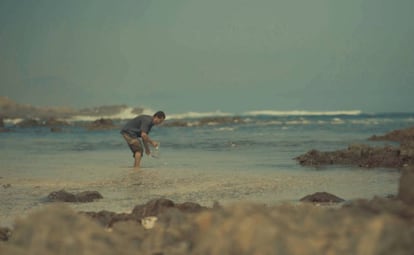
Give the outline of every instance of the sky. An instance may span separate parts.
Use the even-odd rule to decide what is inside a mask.
[[[124,104],[133,107],[146,107],[171,113],[220,111],[237,113],[256,110],[300,110],[317,111],[360,110],[364,112],[414,112],[414,0],[351,0],[343,1],[321,0],[178,0],[171,1],[131,0],[116,1],[108,0],[0,0],[0,96],[6,96],[19,103],[41,106],[67,106],[76,108]]]

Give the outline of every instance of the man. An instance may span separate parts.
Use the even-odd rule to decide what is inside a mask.
[[[153,147],[157,147],[158,143],[150,139],[149,135],[148,135],[154,125],[158,125],[162,123],[165,119],[165,113],[162,111],[157,111],[152,117],[149,115],[142,115],[138,116],[126,123],[124,127],[122,128],[121,133],[123,136],[132,152],[135,159],[134,168],[138,170],[140,166],[141,159],[143,155],[144,150],[147,155],[151,155],[151,151],[148,145],[152,145]]]

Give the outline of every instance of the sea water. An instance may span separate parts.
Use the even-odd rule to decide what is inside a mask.
[[[97,190],[104,198],[93,203],[71,204],[74,209],[86,211],[108,210],[118,212],[129,212],[135,205],[144,203],[155,198],[168,198],[177,203],[191,201],[210,207],[214,202],[225,204],[241,201],[251,201],[270,205],[288,201],[294,202],[306,195],[321,191],[329,192],[347,200],[397,194],[399,174],[397,169],[366,169],[353,166],[343,166],[305,167],[298,164],[294,158],[312,149],[323,151],[345,149],[351,144],[362,143],[380,147],[391,142],[374,142],[366,140],[373,135],[381,135],[393,130],[411,127],[414,123],[414,114],[363,114],[343,115],[339,114],[289,115],[253,114],[240,117],[240,122],[210,122],[203,125],[173,126],[167,125],[154,127],[150,134],[153,140],[161,142],[157,158],[143,156],[140,171],[132,170],[133,157],[118,129],[93,131],[76,124],[62,128],[61,132],[52,132],[47,127],[19,128],[9,125],[10,132],[0,133],[0,225],[11,225],[16,216],[22,216],[47,204],[46,197],[51,192],[63,189],[75,193],[88,190]],[[195,118],[179,118],[190,123],[197,123]],[[116,123],[120,126],[128,120],[120,120]]]

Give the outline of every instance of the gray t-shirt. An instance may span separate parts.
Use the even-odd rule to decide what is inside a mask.
[[[138,137],[141,137],[141,132],[149,133],[153,125],[154,125],[152,121],[153,117],[148,115],[140,115],[131,120],[127,122],[123,128],[122,127],[121,133],[124,132],[130,135]]]

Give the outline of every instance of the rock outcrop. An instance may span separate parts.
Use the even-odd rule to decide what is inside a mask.
[[[87,127],[88,130],[109,130],[117,128],[117,127],[111,119],[107,119],[102,118],[98,119],[89,124]]]
[[[300,199],[300,201],[304,202],[321,203],[340,203],[345,201],[345,200],[334,195],[326,192],[316,192],[316,193],[309,195],[306,196]]]
[[[51,202],[78,202],[82,203],[91,202],[98,199],[102,199],[103,197],[99,192],[95,191],[87,191],[81,192],[76,194],[70,193],[64,190],[59,190],[61,191],[56,191],[51,193],[47,196],[47,200]]]
[[[373,168],[377,167],[394,168],[398,169],[410,165],[414,165],[414,127],[402,130],[395,130],[383,136],[375,136],[370,138],[370,140],[387,140],[401,143],[399,146],[392,146],[374,147],[362,144],[358,144],[350,145],[347,149],[334,151],[323,152],[316,150],[312,150],[295,158],[301,165],[308,166],[339,165],[353,165],[366,168]]]

